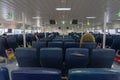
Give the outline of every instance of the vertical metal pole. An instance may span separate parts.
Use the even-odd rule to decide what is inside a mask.
[[[5,33],[5,26],[4,28],[4,32],[2,33]]]
[[[39,28],[38,26],[37,31],[39,34]]]
[[[33,33],[37,32],[36,31],[35,27],[37,26],[34,27],[34,32]]]
[[[82,21],[82,35],[83,37],[84,29],[84,25]]]
[[[45,38],[46,39],[47,38],[46,27],[43,23],[44,30]]]
[[[32,25],[31,27],[31,35],[32,33]]]
[[[105,48],[106,35],[106,30],[107,18],[107,12],[105,12],[104,15],[104,25],[103,32],[104,30],[103,39],[103,48]]]
[[[23,25],[23,36],[24,46],[26,49],[26,39],[25,26],[25,17],[24,13],[22,13],[22,17]]]
[[[45,33],[45,40],[47,38],[46,31]]]

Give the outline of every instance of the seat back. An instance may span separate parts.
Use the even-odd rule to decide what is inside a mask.
[[[75,40],[73,39],[65,39],[62,41],[67,42],[75,42]]]
[[[88,49],[78,48],[68,48],[66,51],[65,57],[65,61],[66,67],[67,69],[76,68],[83,68],[87,67],[88,61]]]
[[[61,69],[62,65],[62,57],[63,59],[62,53],[62,49],[60,48],[42,48],[40,51],[40,56],[41,66],[44,67],[53,68],[57,68]]]
[[[19,67],[39,67],[39,59],[38,61],[37,56],[36,49],[30,48],[17,48],[15,51],[15,55],[19,65]]]
[[[94,68],[111,68],[111,67],[113,63],[114,59],[116,52],[115,54],[115,50],[111,49],[93,49],[93,52],[91,56],[89,67]]]
[[[39,58],[40,54],[39,56],[40,50],[41,48],[45,48],[47,43],[45,42],[37,42],[33,41],[32,44],[32,48],[36,48],[37,52],[37,56],[39,60]]]
[[[71,80],[120,80],[120,72],[119,72],[116,70],[108,69],[96,68],[92,69],[94,68],[83,68],[85,69],[79,68],[81,69],[73,69],[69,70],[68,79]]]
[[[112,43],[111,48],[116,50],[116,52],[119,48],[120,50],[120,39],[114,39]]]
[[[26,34],[26,42],[31,43],[32,43],[32,34]]]
[[[108,47],[111,47],[113,40],[111,35],[106,35],[106,44],[104,44]]]
[[[11,36],[7,38],[7,41],[8,47],[13,49],[14,51],[15,49],[16,48],[18,47],[16,40],[17,39],[13,36]]]
[[[17,37],[17,42],[19,45],[23,45],[23,35],[21,34],[20,33]]]
[[[48,42],[48,47],[54,48],[54,47],[58,48],[62,48],[63,46],[63,42]]]
[[[15,70],[11,72],[12,76],[12,80],[61,80],[61,71],[56,69],[41,68],[21,68],[16,70]]]
[[[45,48],[46,46],[46,42],[37,42],[33,41],[32,44],[32,48],[35,48],[40,50],[41,48]]]
[[[92,50],[96,48],[97,44],[94,42],[84,42],[81,44],[81,48],[85,48],[89,49],[89,56],[91,56],[92,52]]]
[[[6,50],[8,46],[7,47],[7,43],[6,39],[0,37],[0,56],[7,57],[7,54],[6,56],[5,50]]]
[[[4,67],[1,67],[0,70],[0,80],[10,80],[9,77],[8,69]]]
[[[76,42],[65,42],[64,45],[64,49],[71,48],[79,48],[80,47],[80,43]]]

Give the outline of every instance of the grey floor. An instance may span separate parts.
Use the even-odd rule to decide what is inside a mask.
[[[4,64],[0,64],[0,66],[3,66],[8,68],[10,76],[11,74],[11,71],[16,69],[19,68],[17,62],[15,61],[12,62]],[[118,71],[120,71],[120,64],[114,63],[113,62],[112,69],[114,69]],[[10,77],[10,78],[11,78],[12,77]]]
[[[113,63],[112,68],[116,70],[120,71],[120,62],[119,64],[117,63]]]

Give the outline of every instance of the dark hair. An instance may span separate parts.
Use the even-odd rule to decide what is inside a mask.
[[[6,32],[5,34],[4,32],[3,36],[7,36]]]

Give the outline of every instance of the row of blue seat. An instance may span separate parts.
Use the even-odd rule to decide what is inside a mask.
[[[30,42],[31,43],[33,41],[37,41],[37,38],[39,39],[39,40],[43,40],[52,41],[60,39],[60,40],[64,41],[65,39],[65,41],[70,39],[71,41],[71,38],[73,42],[73,40],[76,41],[70,36],[59,36],[58,34],[52,33],[48,34],[42,33],[43,34],[39,33],[35,33],[34,35],[32,34],[26,34],[26,42]],[[18,44],[23,44],[23,35],[10,35],[13,36],[16,38]],[[37,37],[36,39],[36,35]]]
[[[35,48],[37,48],[38,52],[40,51],[38,49],[45,47],[56,47],[65,49],[68,48],[79,48],[80,46],[79,42],[63,42],[65,43],[56,41],[54,42],[49,42],[47,43],[46,41],[42,41],[36,42],[33,41],[32,43],[32,47]],[[0,54],[1,52],[0,56],[5,55],[6,57],[5,50],[7,49],[5,45],[6,43],[8,44],[8,48],[12,48],[14,51],[17,46],[18,48],[18,45],[14,36],[12,36],[7,38],[7,42],[3,39],[1,37],[0,40]],[[95,46],[96,48],[96,43]]]
[[[81,37],[82,34],[80,33],[71,33],[68,35],[63,36],[59,36],[58,32],[57,34],[55,33],[46,33],[46,37],[48,37],[45,39],[48,39],[52,41],[53,40],[63,39],[61,40],[68,39],[69,40],[70,38],[73,42],[74,39],[74,41],[79,41]],[[36,41],[35,36],[36,34],[40,40],[41,39],[45,38],[45,33],[36,33],[35,35],[31,34],[26,34],[26,41],[29,42]],[[108,44],[110,43],[108,43],[107,42],[109,42],[110,42],[111,45],[111,42],[112,44],[113,39],[117,38],[120,36],[118,35],[106,35],[106,39],[106,43],[107,43],[106,46]],[[12,35],[8,37],[14,36],[16,38],[17,42],[17,43],[22,44],[23,44],[23,35]],[[100,43],[102,43],[103,37],[102,33],[100,36],[100,41],[99,39]],[[95,37],[95,39],[98,35],[99,34],[93,34]],[[77,40],[76,39],[77,37]],[[112,39],[112,40],[111,40],[111,39]]]
[[[0,37],[0,56],[8,57],[7,56],[7,54],[6,56],[5,50],[11,48],[14,50],[16,50],[14,49],[18,47],[16,40],[12,35],[11,37],[5,38]]]
[[[69,69],[74,68],[88,68],[86,67],[93,68],[111,68],[111,67],[113,63],[115,54],[115,50],[109,49],[93,49],[90,59],[89,56],[89,51],[88,49],[80,48],[69,48],[66,50],[65,59],[65,63],[63,60],[63,56],[62,49],[60,48],[44,48],[40,49],[40,53],[38,55],[36,49],[30,48],[17,48],[15,51],[15,55],[17,60],[20,67],[41,67],[39,66],[43,67],[54,68],[60,69],[64,71],[65,75]],[[64,70],[63,69],[64,67]]]
[[[98,45],[94,42],[83,42],[80,47],[80,43],[76,42],[63,42],[65,43],[61,42],[55,42],[57,41],[54,42],[48,42],[48,44],[45,42],[32,42],[32,47],[37,49],[39,53],[39,50],[42,48],[48,47],[51,48],[54,48],[55,47],[64,49],[64,51],[68,48],[81,48],[79,47],[84,48],[90,49],[89,50],[89,52],[91,52],[93,48],[94,50],[97,46]]]
[[[112,35],[108,34],[108,36],[106,33],[106,42],[105,40],[106,44],[105,45],[110,47],[112,44],[114,39],[115,39],[119,38],[120,40],[119,36],[120,38],[120,35]],[[102,44],[103,42],[103,34],[94,34],[92,33],[95,38],[96,42]],[[80,33],[69,33],[69,36],[72,36],[73,39],[75,39],[75,41],[79,41],[79,39],[80,39],[82,34]]]
[[[116,70],[111,69],[95,68],[94,69],[90,68],[78,68],[74,69],[70,69],[68,75],[68,80],[120,80],[120,72],[119,72]],[[16,70],[13,70],[11,73],[12,80],[61,80],[62,78],[61,71],[56,69],[46,68],[20,68]],[[0,68],[0,80],[10,80],[9,78],[8,69],[6,68]]]
[[[63,41],[64,39],[63,39],[63,36],[57,36],[55,38],[54,37],[52,38],[53,39],[53,41],[55,40],[55,42],[48,42],[48,45],[47,44],[45,46],[48,46],[48,47],[60,47],[61,48],[61,47],[63,48],[63,47],[72,48],[74,47],[76,48],[77,47],[78,48],[78,47],[81,47],[79,46],[79,42],[73,42],[75,40],[71,36],[64,36],[66,41],[71,42],[71,44],[69,43],[69,44],[65,44],[64,45],[62,43],[56,43],[56,40],[58,42],[59,41],[65,42]],[[16,47],[18,47],[17,41],[20,41],[15,38],[14,36],[11,36],[7,38],[8,46],[9,48],[13,48],[14,51]],[[6,44],[5,41],[2,40],[2,39],[0,39],[0,57],[1,55],[5,55],[5,50],[6,50],[5,44]],[[117,45],[117,47],[115,45],[112,45],[112,48],[116,50],[119,49],[119,45]],[[34,42],[33,42],[33,46],[34,46]],[[114,41],[113,43],[117,41]],[[53,37],[54,35],[52,35]],[[45,40],[42,40],[45,41]],[[29,39],[29,38],[28,38]],[[23,39],[22,40],[23,40]],[[108,41],[107,41],[108,42]],[[73,42],[73,43],[72,42]],[[70,44],[70,45],[69,44]]]
[[[0,56],[4,56],[7,57],[5,53],[5,50],[9,48],[12,48],[14,51],[15,49],[16,48],[23,43],[23,38],[19,40],[17,40],[14,36],[10,36],[5,39],[6,38],[0,38]],[[45,42],[44,46],[46,47],[47,45],[47,41],[45,40],[40,40]],[[59,46],[57,47],[59,47],[61,45],[62,48],[63,46],[62,45],[64,44],[60,43],[62,44],[58,43]],[[29,43],[29,42],[30,41],[26,42]],[[78,45],[79,47],[79,42]],[[31,40],[31,42],[32,42],[32,41]],[[33,43],[34,43],[34,42],[33,41]],[[34,47],[34,44],[33,45]],[[51,45],[51,44],[50,43],[50,45]],[[60,44],[60,45],[59,45],[59,44]]]
[[[38,49],[48,47],[54,48],[52,47],[62,48],[66,48],[64,49],[69,48],[79,48],[80,47],[80,43],[76,42],[66,42],[64,43],[60,41],[48,42],[48,45],[47,42],[42,42],[38,41],[40,42],[32,42],[32,47],[35,48],[40,48]]]

